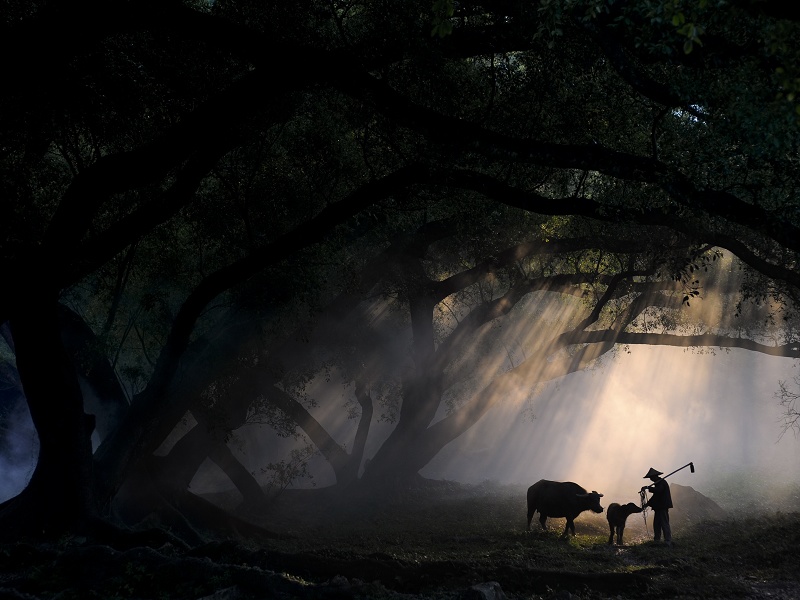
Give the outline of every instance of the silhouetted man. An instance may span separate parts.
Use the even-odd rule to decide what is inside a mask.
[[[660,478],[663,472],[650,468],[644,478],[649,479],[654,482],[651,485],[643,487],[642,490],[648,490],[652,495],[645,505],[653,509],[654,513],[653,525],[654,533],[654,541],[659,542],[663,531],[664,541],[668,546],[672,546],[671,531],[669,520],[669,509],[673,507],[669,485],[664,479]]]

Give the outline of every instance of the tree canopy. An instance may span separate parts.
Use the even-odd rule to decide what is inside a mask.
[[[107,515],[128,482],[145,477],[174,505],[206,457],[220,465],[251,506],[263,501],[263,490],[227,447],[231,433],[252,420],[269,423],[278,436],[302,435],[329,461],[338,485],[405,485],[442,449],[509,394],[531,394],[538,384],[584,368],[619,347],[636,344],[737,347],[777,356],[800,358],[796,309],[800,284],[800,214],[797,201],[800,130],[800,12],[775,0],[540,0],[536,2],[415,2],[307,0],[289,5],[242,0],[168,2],[5,3],[0,43],[7,54],[0,97],[1,267],[6,287],[1,299],[3,403],[26,402],[39,438],[38,464],[25,491],[0,506],[4,532],[63,531]],[[322,376],[340,388],[345,404],[332,410],[357,421],[351,445],[341,444],[313,414],[320,401],[312,384]],[[371,423],[381,417],[395,425],[375,456],[363,455]],[[195,424],[164,456],[153,455],[188,414]],[[277,461],[270,464],[286,479],[297,473]]]

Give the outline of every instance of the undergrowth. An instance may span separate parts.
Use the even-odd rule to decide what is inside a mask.
[[[551,519],[545,531],[537,525],[526,532],[524,495],[516,488],[442,485],[437,488],[384,498],[345,499],[318,493],[286,494],[281,503],[266,508],[257,521],[292,537],[257,544],[247,540],[213,540],[188,552],[172,547],[115,549],[78,538],[48,544],[27,542],[0,547],[0,597],[10,590],[36,599],[101,598],[159,598],[165,600],[206,598],[225,589],[228,597],[244,600],[269,597],[290,598],[461,599],[473,585],[496,580],[509,600],[562,598],[635,600],[647,598],[800,598],[800,512],[777,512],[673,524],[674,547],[654,543],[637,514],[630,518],[624,546],[609,545],[605,515],[582,514],[576,521],[577,536],[562,537],[564,519]]]

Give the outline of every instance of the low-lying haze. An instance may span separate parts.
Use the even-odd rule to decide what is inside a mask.
[[[700,492],[735,482],[746,472],[751,480],[768,481],[780,487],[800,484],[800,440],[791,431],[782,436],[782,409],[775,397],[779,380],[791,381],[797,371],[792,361],[739,350],[700,353],[665,347],[636,347],[593,370],[576,373],[549,384],[539,395],[525,401],[509,398],[492,410],[466,434],[447,446],[421,473],[427,477],[473,483],[489,480],[504,484],[528,485],[540,479],[568,480],[605,494],[605,503],[637,501],[639,488],[649,482],[642,477],[651,465],[666,474],[692,461],[697,472],[685,469],[670,477],[671,482],[692,486]],[[264,484],[263,466],[282,457],[265,455],[265,449],[288,451],[292,441],[283,441],[276,447],[274,432],[263,426],[251,426],[241,429],[231,447]],[[30,449],[32,430],[21,416],[16,421],[15,453],[3,457],[3,479],[0,500],[18,493],[33,470],[35,455]],[[232,487],[213,463],[208,460],[191,485],[197,493]],[[319,457],[310,463],[314,485],[320,487],[333,482],[328,465]],[[375,422],[365,456],[375,453],[390,426]],[[330,430],[349,447],[356,422],[350,421]],[[340,387],[322,406],[342,403]],[[313,482],[304,479],[296,485],[307,486]]]

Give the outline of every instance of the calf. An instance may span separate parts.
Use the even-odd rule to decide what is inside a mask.
[[[612,503],[608,506],[607,513],[607,518],[610,529],[610,536],[607,544],[613,544],[613,540],[615,531],[617,536],[617,545],[623,545],[623,533],[627,517],[631,514],[636,513],[641,513],[643,509],[631,502],[624,505],[616,503]]]

